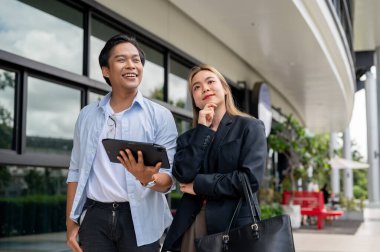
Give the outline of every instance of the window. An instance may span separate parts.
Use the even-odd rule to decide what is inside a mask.
[[[98,59],[99,55],[107,40],[113,36],[120,33],[120,32],[114,29],[95,18],[94,17],[91,21],[92,28],[90,40],[90,65],[89,76],[94,79],[105,83],[101,70]]]
[[[171,67],[170,72],[169,78],[168,93],[168,102],[173,105],[177,107],[184,108],[190,110],[192,110],[191,98],[189,94],[188,89],[187,79],[190,68],[187,67],[175,60],[171,60],[170,67]]]
[[[140,89],[144,96],[149,98],[153,98],[159,100],[164,100],[164,59],[164,55],[158,51],[140,42],[139,43],[146,55],[146,59],[144,68],[144,72],[142,82],[140,85]]]
[[[67,246],[64,241],[65,237],[66,186],[67,168],[59,169],[55,169],[47,167],[11,166],[0,165],[0,207],[1,211],[0,218],[0,237],[14,237],[17,239],[1,239],[0,244],[0,251],[30,251],[41,251],[49,248],[56,251],[67,251]],[[42,244],[40,239],[30,238],[32,234],[53,233],[46,237]]]
[[[184,119],[177,117],[179,116],[174,116],[174,118],[176,125],[179,136],[180,135],[185,132],[189,130],[190,128],[191,130],[191,126],[192,122],[188,120],[184,120]]]
[[[80,91],[75,89],[53,83],[32,77],[28,77],[26,133],[26,150],[30,152],[39,152],[63,154],[70,154],[72,147],[72,139],[73,139],[75,123],[80,110]]]
[[[12,149],[14,125],[14,120],[15,110],[14,106],[15,102],[15,79],[16,73],[12,72],[2,69],[0,69],[0,137],[0,148],[7,149]]]
[[[56,0],[44,1],[25,1],[4,0],[1,2],[0,15],[0,49],[43,63],[55,66],[75,73],[82,74],[83,56],[83,16],[81,12],[69,7],[62,3]]]
[[[39,251],[44,250],[67,250],[65,229],[66,189],[67,168],[72,148],[75,124],[81,107],[86,99],[88,104],[99,101],[108,90],[98,63],[98,56],[106,41],[115,34],[124,33],[135,35],[146,55],[143,78],[140,89],[144,96],[167,102],[177,107],[188,109],[187,111],[169,106],[175,115],[176,126],[180,134],[191,128],[191,101],[188,94],[187,83],[188,67],[182,64],[186,59],[178,55],[175,60],[167,61],[167,56],[174,52],[165,45],[151,37],[137,27],[130,27],[128,22],[107,11],[100,5],[92,1],[62,0],[2,0],[0,10],[0,50],[8,53],[0,53],[0,238],[0,251],[25,250]],[[87,54],[87,45],[89,62],[82,56]],[[86,73],[92,80],[81,76]],[[82,21],[89,17],[89,23]],[[89,45],[83,44],[88,41]]]
[[[90,91],[89,94],[88,104],[95,103],[93,102],[98,102],[102,99],[104,95],[100,94]]]

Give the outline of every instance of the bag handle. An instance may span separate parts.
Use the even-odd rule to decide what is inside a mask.
[[[251,213],[254,218],[256,219],[257,216],[259,222],[261,219],[259,214],[258,207],[254,199],[254,194],[252,191],[248,177],[246,173],[240,171],[239,176],[244,180],[243,184],[244,185],[246,190],[244,191],[245,197],[249,201]],[[254,210],[256,212],[253,212],[253,208]]]
[[[256,204],[254,200],[254,195],[250,186],[250,183],[247,174],[243,172],[238,172],[238,175],[242,184],[244,193],[244,196],[241,197],[235,210],[226,231],[226,235],[224,236],[228,236],[228,234],[237,215],[240,210],[242,203],[243,197],[245,198],[249,205],[252,219],[253,222],[252,227],[256,231],[258,231],[258,227],[257,222],[261,220],[259,216],[258,210],[258,206]],[[223,237],[223,241],[224,239],[226,237]]]

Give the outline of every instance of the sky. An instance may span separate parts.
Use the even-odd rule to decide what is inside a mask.
[[[365,90],[363,89],[355,93],[355,99],[353,113],[350,124],[350,131],[351,141],[354,141],[356,144],[355,148],[360,152],[363,157],[363,161],[367,161],[367,128],[366,113],[365,94]]]

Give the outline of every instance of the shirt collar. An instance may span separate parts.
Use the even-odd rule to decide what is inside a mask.
[[[140,90],[139,89],[132,103],[131,108],[135,106],[139,106],[144,109],[144,98]],[[106,109],[106,105],[109,101],[111,97],[112,91],[107,94],[100,100],[98,104],[98,108],[102,108],[104,112]]]

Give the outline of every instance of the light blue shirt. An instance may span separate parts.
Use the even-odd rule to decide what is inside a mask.
[[[99,137],[106,122],[106,114],[105,106],[110,99],[111,93],[109,93],[99,102],[91,104],[83,108],[80,113],[75,126],[74,140],[69,169],[67,182],[78,182],[76,193],[74,199],[70,217],[73,221],[77,222],[85,202],[87,193],[86,190],[99,141]],[[123,118],[122,138],[127,140],[147,142],[163,145],[166,147],[170,164],[172,165],[176,147],[176,139],[178,135],[174,119],[170,111],[164,107],[143,97],[139,90],[130,108],[124,113]],[[152,243],[160,239],[165,229],[171,224],[172,216],[164,194],[152,190],[144,187],[132,176],[126,176],[127,184],[128,200],[130,204],[132,217],[138,246]],[[171,167],[164,167],[159,171],[171,174]]]

